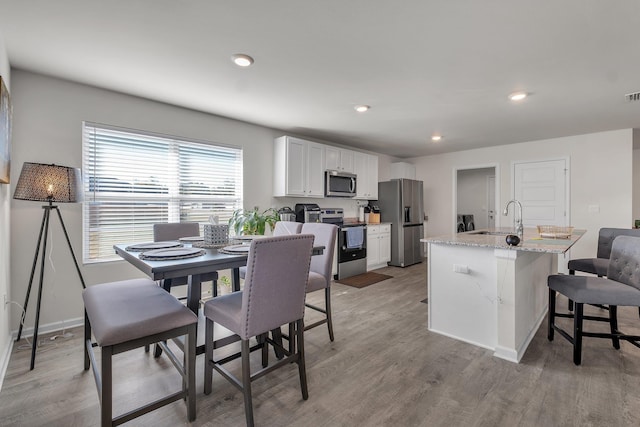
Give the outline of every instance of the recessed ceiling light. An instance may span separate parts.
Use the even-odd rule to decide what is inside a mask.
[[[366,105],[356,105],[354,108],[356,111],[361,113],[364,112],[368,111],[370,108],[370,106]]]
[[[242,67],[248,67],[252,65],[254,61],[254,60],[251,56],[244,54],[233,54],[231,58],[236,65]]]
[[[432,141],[437,142],[441,140],[442,140],[442,136],[440,135],[434,135],[431,137]]]
[[[509,99],[512,101],[519,101],[524,99],[529,95],[525,92],[514,92],[509,95]]]

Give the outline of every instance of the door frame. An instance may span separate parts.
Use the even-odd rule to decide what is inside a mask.
[[[454,166],[452,171],[453,177],[453,185],[452,191],[453,195],[452,200],[452,231],[454,236],[457,232],[457,223],[456,219],[457,215],[458,181],[457,179],[458,171],[466,170],[494,168],[495,184],[495,209],[497,213],[501,202],[499,189],[500,183],[500,167],[499,163],[485,163],[487,164],[482,164],[459,166]],[[498,215],[496,218],[496,227],[500,227],[500,219]]]

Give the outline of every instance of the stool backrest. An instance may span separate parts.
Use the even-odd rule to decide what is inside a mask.
[[[253,240],[249,252],[242,301],[241,318],[243,327],[238,335],[243,339],[248,339],[304,317],[304,304],[313,244],[313,235],[296,234],[296,235],[279,236]]]
[[[623,283],[636,288],[640,290],[640,237],[624,236],[618,236],[613,242],[607,275],[608,279]]]
[[[278,221],[275,225],[273,232],[273,236],[292,235],[296,234],[300,234],[303,224],[299,222],[287,221]]]
[[[331,281],[334,253],[338,229],[336,225],[324,223],[303,223],[301,233],[306,234],[313,234],[315,238],[314,242],[314,246],[323,246],[325,247],[322,255],[317,255],[312,257],[310,270],[324,276],[329,287]]]
[[[601,228],[599,232],[598,244],[597,253],[597,258],[609,259],[610,257],[612,245],[615,238],[622,235],[640,237],[640,229],[607,228]]]
[[[168,241],[177,240],[182,237],[188,237],[199,236],[200,232],[198,222],[182,222],[180,223],[158,223],[153,225],[154,241]]]

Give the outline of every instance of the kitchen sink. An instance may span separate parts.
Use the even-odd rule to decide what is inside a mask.
[[[484,230],[480,230],[478,231],[474,231],[468,232],[465,234],[478,235],[488,235],[501,236],[505,236],[510,234],[514,234],[514,232],[512,231],[494,231]]]

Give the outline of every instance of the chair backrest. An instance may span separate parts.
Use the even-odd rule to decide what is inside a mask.
[[[183,222],[179,223],[158,223],[153,225],[154,241],[168,241],[177,240],[182,237],[186,237],[199,236],[200,232],[198,223],[194,222]]]
[[[597,258],[602,258],[609,259],[610,257],[612,245],[615,238],[622,235],[640,237],[640,229],[633,229],[611,228],[601,228],[599,232],[598,244],[597,253]]]
[[[241,311],[242,329],[238,335],[243,339],[247,339],[300,319],[304,316],[304,305],[314,237],[312,235],[296,234],[298,235],[278,236],[252,240],[247,261],[247,269],[242,298],[242,307]]]
[[[615,238],[613,242],[607,275],[608,279],[623,283],[638,289],[640,289],[640,237],[622,235]]]
[[[313,234],[315,238],[314,242],[314,246],[325,246],[324,251],[322,255],[317,255],[312,257],[310,270],[324,276],[327,282],[326,286],[330,286],[331,280],[334,254],[338,229],[337,225],[321,223],[303,223],[301,233],[304,234]]]
[[[275,225],[273,232],[273,236],[292,235],[296,234],[300,234],[303,224],[299,222],[287,221],[278,221]]]

